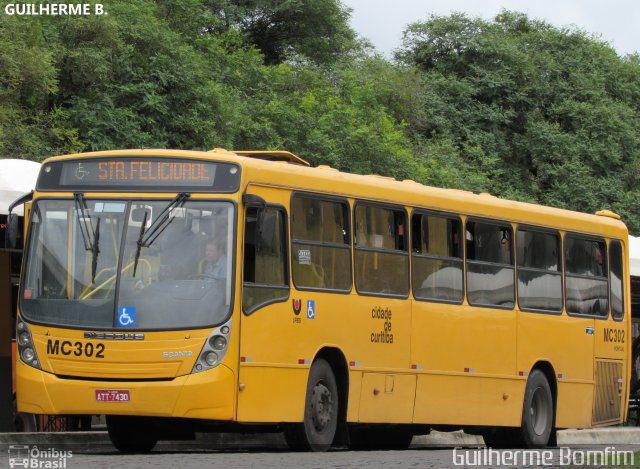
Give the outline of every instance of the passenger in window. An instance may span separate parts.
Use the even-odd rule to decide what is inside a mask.
[[[452,225],[452,243],[450,256],[453,257],[461,257],[459,253],[460,253],[459,239],[458,228],[457,223],[453,224]]]
[[[595,272],[597,276],[606,276],[603,261],[603,255],[602,248],[599,244],[596,246],[597,254],[597,259],[596,272]]]
[[[501,231],[501,243],[503,247],[504,251],[505,251],[510,254],[511,249],[510,244],[510,234],[508,230],[504,229],[502,230]]]
[[[227,271],[227,261],[225,253],[220,242],[212,241],[208,241],[205,247],[205,257],[200,268],[201,273],[206,276],[218,279],[225,279]]]

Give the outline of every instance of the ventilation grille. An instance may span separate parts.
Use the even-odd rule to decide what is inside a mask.
[[[593,414],[593,424],[598,424],[620,419],[621,413],[621,405],[623,381],[623,367],[621,362],[617,362],[596,360],[596,372],[595,381],[596,387],[595,404]]]

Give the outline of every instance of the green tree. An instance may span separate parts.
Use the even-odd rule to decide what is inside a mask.
[[[16,27],[38,39],[24,47],[41,59],[34,69],[45,74],[51,85],[38,87],[38,102],[18,103],[36,119],[43,132],[35,133],[29,126],[20,124],[13,130],[25,138],[14,146],[19,153],[36,158],[73,151],[121,148],[160,147],[207,149],[218,147],[247,149],[266,148],[294,150],[314,163],[326,163],[345,170],[421,178],[421,168],[411,154],[411,145],[402,123],[396,123],[377,94],[375,83],[360,79],[369,55],[360,52],[346,23],[348,12],[337,1],[303,2],[232,2],[212,0],[114,0],[109,3],[108,16],[72,17],[43,17],[34,22],[29,18]],[[268,47],[247,31],[269,16],[269,24],[293,33],[275,36]],[[28,54],[8,55],[25,67]],[[334,60],[333,67],[327,67],[327,60]],[[15,76],[26,75],[20,69]]]
[[[639,137],[636,130],[639,124],[640,68],[636,57],[620,58],[610,46],[580,30],[560,29],[518,13],[503,11],[492,22],[455,13],[449,17],[431,17],[428,21],[411,24],[405,33],[404,44],[396,58],[402,63],[419,69],[423,80],[422,106],[424,116],[415,128],[423,145],[446,140],[456,147],[459,158],[465,160],[470,170],[486,175],[487,189],[498,195],[590,212],[606,207],[619,211],[633,230],[640,230],[640,220],[631,208],[629,194],[638,194],[637,177],[631,177],[640,160]],[[469,153],[468,148],[475,148],[475,156]]]
[[[355,47],[355,35],[348,23],[350,12],[337,0],[232,0],[217,2],[217,17],[224,19],[224,26],[228,28],[237,27],[255,47],[261,51],[267,64],[277,64],[296,56],[301,56],[316,63],[328,64]],[[217,31],[215,25],[212,30]]]

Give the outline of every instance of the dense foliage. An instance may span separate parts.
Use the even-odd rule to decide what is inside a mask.
[[[402,62],[419,68],[422,78],[421,119],[412,126],[416,141],[423,141],[427,151],[437,152],[441,146],[452,147],[485,178],[483,188],[502,196],[590,212],[606,207],[618,212],[638,231],[640,181],[637,176],[640,162],[640,65],[637,55],[622,60],[610,46],[580,31],[562,30],[515,13],[503,12],[492,22],[455,15],[412,24],[405,33],[404,47],[397,55]]]
[[[621,59],[609,45],[579,30],[560,29],[506,10],[491,22],[459,15],[432,18],[409,25],[394,62],[384,59],[358,38],[348,25],[349,13],[338,0],[109,0],[106,16],[70,17],[0,16],[0,156],[40,160],[53,154],[119,148],[160,147],[186,148],[289,149],[315,164],[329,164],[345,171],[384,174],[434,185],[492,192],[496,195],[591,212],[605,207],[620,213],[635,233],[640,229],[639,139],[640,59],[637,55]]]

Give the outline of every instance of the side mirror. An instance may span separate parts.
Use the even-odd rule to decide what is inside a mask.
[[[12,249],[16,249],[19,236],[19,216],[13,213],[13,209],[17,206],[23,204],[32,200],[33,196],[33,190],[15,200],[9,205],[8,210],[9,214],[7,220],[7,225],[5,233],[5,248]]]
[[[244,193],[242,199],[243,204],[249,208],[254,208],[257,210],[257,214],[255,238],[255,244],[259,246],[265,245],[264,241],[265,241],[263,234],[265,221],[265,213],[267,209],[267,203],[263,198],[257,195]]]
[[[256,206],[266,210],[267,205],[266,201],[261,197],[257,195],[244,193],[242,197],[242,201],[245,206]]]
[[[9,249],[16,249],[19,232],[19,216],[15,214],[10,213],[7,220],[7,225],[5,233],[5,247]]]

